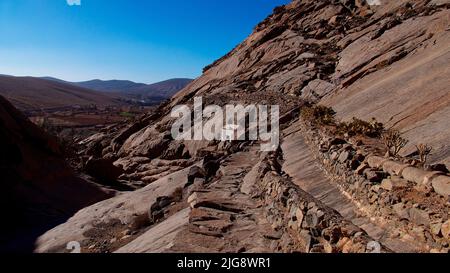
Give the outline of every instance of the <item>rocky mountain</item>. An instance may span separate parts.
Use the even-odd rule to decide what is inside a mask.
[[[450,3],[444,0],[375,1],[353,0],[294,0],[288,5],[275,8],[274,13],[257,26],[249,37],[228,54],[204,69],[204,74],[150,114],[131,124],[117,126],[99,133],[79,144],[85,167],[95,178],[104,176],[112,169],[120,169],[115,180],[135,190],[83,209],[65,223],[49,231],[38,239],[36,252],[63,252],[68,241],[79,241],[83,252],[293,252],[325,253],[376,252],[448,252],[450,239],[449,202],[450,190],[449,161],[450,107],[449,86]],[[170,115],[176,105],[193,105],[193,97],[202,97],[205,105],[250,104],[280,105],[280,147],[274,152],[261,152],[256,141],[174,141],[170,132],[175,120]],[[103,171],[92,172],[92,162],[104,162]]]
[[[102,189],[97,185],[78,176],[72,171],[64,161],[57,140],[45,133],[26,118],[4,98],[0,96],[0,146],[1,150],[0,157],[0,163],[2,191],[0,205],[5,208],[4,215],[10,222],[1,226],[0,239],[0,252],[29,252],[33,251],[35,239],[47,230],[64,222],[76,212],[82,208],[112,196],[114,192]]]
[[[31,77],[0,76],[0,94],[6,98],[22,111],[46,109],[53,109],[71,107],[76,105],[81,106],[88,106],[93,104],[100,105],[120,105],[119,96],[103,93],[61,82]]]

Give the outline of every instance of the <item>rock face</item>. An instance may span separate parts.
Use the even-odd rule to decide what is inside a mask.
[[[114,198],[84,209],[66,223],[40,237],[37,252],[59,251],[66,241],[82,240],[83,251],[100,252],[104,250],[122,252],[263,252],[267,251],[290,252],[371,252],[367,242],[382,238],[381,251],[418,251],[431,251],[433,247],[439,247],[438,251],[448,251],[448,208],[446,199],[448,174],[434,174],[400,162],[372,156],[344,139],[322,135],[319,130],[313,130],[297,120],[299,111],[306,101],[334,107],[340,118],[358,117],[367,120],[373,117],[405,132],[411,145],[425,141],[434,148],[431,163],[448,163],[450,158],[448,142],[450,134],[449,59],[449,4],[423,0],[407,1],[382,1],[380,6],[369,5],[364,1],[338,1],[296,0],[285,6],[276,8],[273,14],[258,25],[250,36],[228,54],[204,69],[205,73],[156,110],[128,126],[117,126],[83,142],[85,157],[95,160],[108,159],[125,171],[117,180],[143,189]],[[228,103],[280,105],[283,131],[281,151],[268,154],[254,152],[253,142],[174,141],[169,133],[174,120],[170,115],[172,108],[181,104],[193,105],[193,97],[203,97],[203,103],[223,106]],[[113,237],[102,238],[114,241],[106,246],[92,241],[91,231],[118,221],[123,230]],[[129,238],[121,233],[132,227],[133,218],[150,212],[152,223],[142,228]],[[385,226],[397,226],[385,236]],[[165,206],[153,207],[154,203],[165,200]],[[167,200],[175,200],[172,195],[182,196],[170,205]],[[443,226],[437,233],[436,223]],[[287,161],[282,167],[280,157]],[[306,152],[311,146],[315,153]],[[310,131],[311,135],[296,132]],[[359,207],[350,198],[356,198]]]
[[[60,154],[56,139],[51,138],[27,119],[7,101],[0,96],[0,165],[2,186],[1,205],[4,209],[3,215],[4,219],[8,219],[8,224],[1,225],[0,246],[0,251],[33,251],[34,241],[38,236],[54,226],[63,222],[80,209],[112,195],[97,186],[76,176],[66,165]]]

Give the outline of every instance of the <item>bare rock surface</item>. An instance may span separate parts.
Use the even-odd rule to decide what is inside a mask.
[[[186,179],[189,169],[185,169],[167,176],[153,183],[146,187],[136,191],[128,193],[124,193],[116,197],[109,199],[86,208],[80,211],[65,223],[49,231],[38,239],[36,252],[50,252],[65,249],[67,243],[74,241],[83,242],[86,238],[85,233],[99,223],[107,223],[113,220],[117,220],[124,224],[130,224],[137,215],[147,214],[151,204],[160,196],[167,196],[173,193],[176,188],[184,186],[187,181]]]
[[[138,189],[84,209],[67,222],[43,235],[38,242],[38,252],[48,252],[60,248],[70,240],[86,240],[95,251],[143,252],[294,252],[367,252],[366,245],[369,240],[381,240],[385,251],[413,252],[420,251],[446,251],[448,227],[447,179],[433,185],[417,185],[402,192],[405,183],[398,187],[387,181],[381,186],[382,181],[392,174],[383,170],[383,165],[374,168],[364,160],[352,160],[356,152],[350,144],[334,143],[335,151],[327,160],[335,165],[349,165],[352,174],[358,174],[371,205],[386,202],[389,206],[380,206],[376,217],[359,205],[355,197],[344,193],[335,182],[348,177],[347,173],[331,178],[309,151],[308,145],[320,146],[320,142],[307,144],[299,132],[301,125],[295,121],[301,108],[308,103],[318,103],[333,107],[339,119],[349,120],[355,117],[368,120],[373,117],[391,127],[401,130],[410,142],[403,154],[414,152],[414,145],[424,141],[433,147],[431,162],[449,164],[450,153],[448,142],[450,132],[449,61],[449,5],[444,1],[383,1],[381,6],[368,5],[365,1],[335,1],[297,0],[275,9],[273,14],[256,26],[252,34],[228,54],[205,68],[202,75],[153,112],[138,119],[132,124],[119,125],[83,142],[82,156],[95,160],[108,159],[124,171],[116,181]],[[248,104],[280,105],[284,135],[281,151],[271,155],[257,154],[250,142],[174,141],[169,134],[174,120],[170,115],[172,108],[180,104],[193,105],[193,98],[201,96],[205,105]],[[107,237],[107,243],[95,242],[83,235],[93,228],[114,230],[111,220],[119,221],[120,230],[149,210],[152,222],[123,240]],[[393,218],[392,214],[401,215],[396,224],[408,223],[408,234],[397,234],[374,218]],[[188,177],[194,163],[204,171],[202,176]],[[322,227],[325,235],[318,235],[307,229]],[[411,210],[415,206],[425,207],[428,211]],[[433,242],[425,247],[418,242]],[[285,161],[281,168],[278,155]],[[328,151],[331,147],[314,147]],[[86,252],[91,247],[84,244]],[[391,166],[394,173],[397,167]]]

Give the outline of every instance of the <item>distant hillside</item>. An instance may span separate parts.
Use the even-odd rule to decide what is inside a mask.
[[[3,76],[0,76],[0,95],[5,97],[21,110],[26,110],[49,109],[72,106],[76,105],[83,106],[95,104],[98,105],[116,105],[121,103],[118,95],[108,94],[79,87],[59,81],[29,77],[23,77]]]
[[[135,99],[150,100],[155,101],[153,100],[161,101],[170,98],[193,81],[192,79],[180,78],[171,79],[164,81],[148,85],[143,83],[138,83],[125,80],[111,80],[105,81],[96,79],[82,82],[67,82],[59,79],[48,77],[42,79],[45,79],[74,85],[76,86],[98,91],[105,92],[119,93],[127,95]]]
[[[176,94],[176,93],[184,88],[193,81],[192,79],[178,78],[176,79],[172,79],[152,84],[141,87],[135,90],[131,90],[127,93],[131,94],[135,94],[147,96],[164,97],[169,98]]]
[[[125,93],[130,90],[140,89],[139,88],[145,87],[148,85],[141,83],[136,83],[131,81],[123,80],[110,80],[106,81],[95,79],[97,80],[93,80],[81,82],[75,82],[71,84],[73,84],[82,87],[94,90],[105,92],[118,92]]]

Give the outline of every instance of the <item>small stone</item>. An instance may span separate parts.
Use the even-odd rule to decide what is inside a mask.
[[[191,208],[194,208],[197,203],[198,197],[198,196],[197,192],[194,192],[193,194],[189,196],[187,201]]]
[[[117,238],[113,238],[110,240],[110,244],[113,244],[117,242]]]
[[[403,203],[398,203],[393,206],[393,209],[399,218],[403,220],[404,219],[409,219],[409,216],[408,211]]]
[[[441,233],[441,231],[442,223],[435,223],[431,225],[431,231],[433,235],[439,236]]]
[[[314,245],[311,249],[309,253],[325,253],[325,249],[323,245],[321,244],[318,244]]]
[[[301,209],[297,209],[296,211],[296,215],[298,226],[300,227],[303,222],[304,215]]]
[[[353,240],[348,240],[342,248],[342,253],[351,253],[353,252],[352,248],[353,250],[353,245],[354,245],[352,241]]]
[[[355,174],[361,175],[363,174],[365,170],[369,168],[368,164],[364,163],[363,163],[356,169]]]
[[[306,228],[315,228],[318,224],[319,223],[319,219],[316,213],[314,213],[308,212],[306,216],[305,217],[303,226]]]
[[[194,166],[190,168],[188,176],[188,184],[190,185],[194,183],[195,178],[205,178],[206,174],[204,169],[197,166]]]
[[[376,171],[369,169],[368,169],[364,171],[364,176],[371,182],[381,182],[381,181],[383,178],[383,176],[381,172]]]
[[[411,208],[409,211],[409,218],[410,220],[418,225],[422,225],[428,227],[430,226],[430,218],[428,213],[422,210],[415,208]]]
[[[348,160],[350,156],[350,152],[349,151],[345,151],[341,153],[338,159],[340,163],[344,163]]]
[[[337,152],[333,152],[330,157],[330,160],[335,161],[339,158],[339,154]]]
[[[351,239],[347,237],[344,237],[340,239],[336,245],[337,249],[341,250],[342,251],[345,245],[350,241],[351,241]]]
[[[388,191],[391,191],[403,188],[405,188],[408,186],[408,182],[406,180],[400,179],[384,179],[381,184],[381,188],[382,188]]]
[[[123,236],[121,239],[121,240],[125,240],[131,238],[131,235],[125,235],[127,236]]]
[[[361,164],[359,160],[354,159],[350,161],[349,166],[352,170],[356,170],[360,165]]]
[[[304,250],[305,253],[309,253],[311,245],[312,238],[308,231],[306,230],[302,230],[299,235],[300,240],[303,246],[305,247]]]
[[[131,234],[131,230],[129,229],[124,230],[121,234],[123,236],[130,235]]]
[[[450,240],[450,220],[447,220],[441,227],[441,232],[444,238],[448,240]]]
[[[338,24],[339,22],[340,16],[338,15],[334,15],[336,16],[331,17],[329,21],[328,22],[329,25],[334,26]]]

